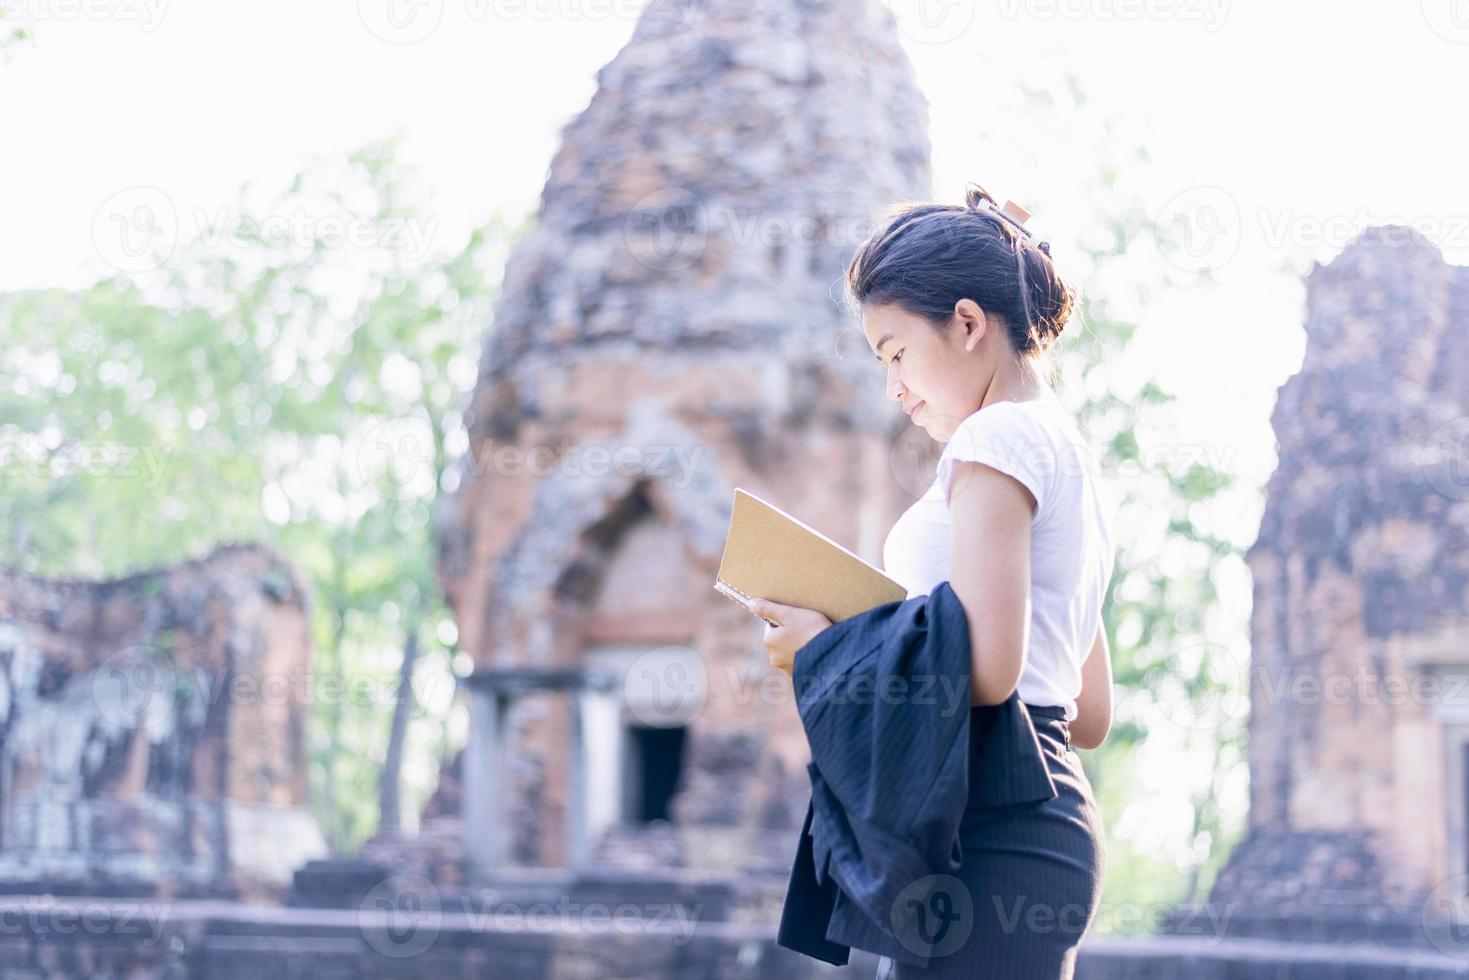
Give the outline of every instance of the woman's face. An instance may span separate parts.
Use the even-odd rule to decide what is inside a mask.
[[[865,305],[862,311],[863,329],[870,347],[886,370],[886,394],[903,405],[914,423],[923,427],[934,439],[946,443],[962,421],[979,408],[993,369],[991,351],[996,335],[986,329],[986,316],[972,300],[964,299],[956,303],[955,314],[941,332],[928,321],[894,304]]]

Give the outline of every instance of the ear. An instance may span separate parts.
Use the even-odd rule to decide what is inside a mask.
[[[955,305],[955,312],[965,332],[964,343],[966,350],[972,351],[984,337],[987,329],[987,317],[984,310],[972,299],[966,297],[958,300]]]

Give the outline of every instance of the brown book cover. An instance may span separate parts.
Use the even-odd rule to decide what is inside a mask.
[[[906,589],[879,570],[839,544],[769,502],[741,488],[736,488],[730,526],[714,588],[746,608],[751,597],[767,598],[779,603],[818,610],[835,623],[887,602],[905,600]]]

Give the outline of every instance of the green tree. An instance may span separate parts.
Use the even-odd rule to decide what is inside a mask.
[[[1118,369],[1135,337],[1139,311],[1165,292],[1199,289],[1211,280],[1211,271],[1168,262],[1173,247],[1151,194],[1152,169],[1145,135],[1129,136],[1128,122],[1091,104],[1074,74],[1050,87],[1021,87],[1018,109],[1003,135],[1010,146],[1021,119],[1036,173],[1055,173],[1058,158],[1080,159],[1081,177],[1073,186],[1055,188],[1056,200],[1087,216],[1072,249],[1057,254],[1064,275],[1082,285],[1075,336],[1069,328],[1058,359],[1063,398],[1076,410],[1118,504],[1117,566],[1103,607],[1118,699],[1112,732],[1102,748],[1081,754],[1109,832],[1105,901],[1142,907],[1200,900],[1243,827],[1218,805],[1228,785],[1243,775],[1246,681],[1235,649],[1246,637],[1236,624],[1222,622],[1213,570],[1226,561],[1242,562],[1244,543],[1214,533],[1211,510],[1259,495],[1258,487],[1239,487],[1215,456],[1188,451],[1196,441],[1171,429],[1172,394],[1154,377],[1130,389],[1121,389]],[[1137,848],[1111,834],[1129,806],[1140,805],[1142,748],[1151,739],[1170,745],[1170,765],[1201,777],[1185,791],[1192,817],[1183,864],[1154,848]]]
[[[0,355],[0,432],[5,480],[0,499],[0,559],[36,573],[110,575],[196,556],[220,541],[257,540],[270,543],[308,574],[314,585],[313,632],[317,652],[312,753],[316,813],[335,848],[347,851],[377,829],[381,805],[391,826],[401,817],[397,761],[405,758],[411,804],[422,803],[452,742],[455,630],[436,581],[434,510],[465,437],[461,414],[476,376],[475,354],[489,319],[504,255],[521,228],[493,218],[447,255],[430,250],[438,225],[427,205],[411,197],[412,174],[397,161],[397,136],[364,147],[344,162],[319,160],[278,193],[262,196],[245,187],[234,206],[182,222],[196,233],[170,254],[159,240],[155,268],[115,276],[78,291],[40,290],[0,297],[6,344]]]
[[[9,52],[24,43],[33,41],[33,32],[22,23],[18,23],[14,11],[0,7],[0,54],[4,54],[1,63],[9,58]]]

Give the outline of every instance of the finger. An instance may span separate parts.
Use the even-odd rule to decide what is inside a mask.
[[[793,608],[764,598],[757,597],[751,600],[750,609],[757,615],[769,621],[773,621],[778,625],[783,625],[784,614]]]

